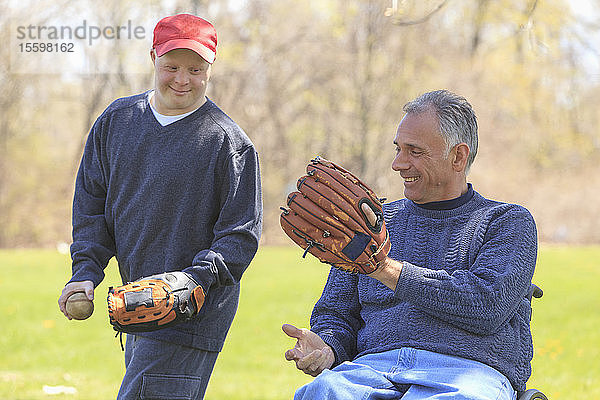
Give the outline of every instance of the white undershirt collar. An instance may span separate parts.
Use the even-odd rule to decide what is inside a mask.
[[[156,119],[162,126],[166,126],[186,117],[196,111],[199,107],[189,112],[183,114],[173,115],[168,115],[160,114],[151,103],[151,100],[154,95],[154,90],[151,90],[148,94],[148,101],[151,109]]]

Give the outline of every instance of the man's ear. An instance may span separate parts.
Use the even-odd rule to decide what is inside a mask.
[[[207,72],[207,77],[206,81],[208,82],[210,79],[212,75],[212,64],[209,64],[209,66]]]
[[[155,64],[155,60],[156,56],[155,50],[153,49],[154,48],[150,49],[150,54],[153,65]]]
[[[467,159],[470,153],[469,146],[465,143],[458,143],[454,148],[453,152],[454,156],[452,164],[453,168],[456,172],[466,172]]]

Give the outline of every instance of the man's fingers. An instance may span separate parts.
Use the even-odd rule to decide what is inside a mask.
[[[286,335],[292,338],[299,339],[295,347],[286,351],[285,356],[286,360],[291,361],[296,361],[296,365],[300,359],[304,356],[303,352],[299,348],[299,343],[300,339],[303,335],[302,330],[292,325],[288,324],[283,324],[282,329]]]
[[[286,335],[293,338],[300,339],[302,336],[302,330],[292,325],[288,324],[283,324],[282,329]]]
[[[293,355],[291,352],[291,350],[287,350],[284,355],[284,356],[287,361],[291,361],[294,360],[294,356]]]
[[[324,363],[325,365],[326,356],[324,352],[323,351],[319,351],[320,354],[318,354],[315,360],[309,365],[306,368],[309,373],[314,376],[319,374],[325,368]]]
[[[315,350],[304,357],[303,357],[297,361],[297,365],[298,369],[299,369],[306,372],[308,371],[310,366],[317,361],[322,354],[321,350]]]
[[[89,300],[93,300],[94,296],[94,286],[92,281],[78,281],[76,282],[71,282],[65,285],[58,300],[59,310],[69,319],[73,319],[68,314],[66,310],[66,302],[69,297],[74,293],[79,292],[84,292]]]
[[[284,324],[282,327],[283,332],[290,337],[298,339],[295,347],[286,351],[285,356],[286,360],[291,361],[295,361],[297,368],[307,374],[313,376],[319,375],[324,369],[329,368],[334,362],[330,360],[332,352],[330,348],[315,334],[305,329],[301,329],[289,324]]]
[[[67,313],[66,312],[66,301],[68,297],[72,294],[69,290],[67,286],[65,286],[62,291],[58,301],[60,311],[66,316],[69,317]]]
[[[285,356],[286,360],[291,361],[297,360],[301,358],[303,356],[297,348],[292,348],[294,349],[290,349],[285,352]]]

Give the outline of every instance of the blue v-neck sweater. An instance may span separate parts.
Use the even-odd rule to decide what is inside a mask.
[[[90,131],[76,180],[73,208],[72,281],[92,280],[96,286],[104,279],[104,269],[111,258],[116,256],[122,281],[127,282],[162,272],[183,270],[191,274],[206,292],[206,299],[199,315],[191,321],[155,332],[140,335],[211,351],[220,351],[237,307],[240,279],[257,250],[262,224],[261,186],[257,152],[246,134],[210,100],[185,118],[163,127],[156,120],[149,106],[147,92],[114,101],[97,120]]]
[[[406,347],[412,347],[474,360],[487,364],[505,375],[516,390],[523,390],[531,372],[530,362],[534,354],[530,326],[530,302],[526,298],[534,271],[537,254],[537,237],[535,223],[530,213],[524,207],[488,200],[475,191],[467,202],[452,209],[425,209],[406,199],[384,204],[385,219],[392,244],[389,256],[404,263],[395,292],[376,280],[364,275],[353,275],[332,268],[321,298],[316,303],[311,319],[311,329],[318,334],[333,348],[336,355],[336,364],[362,355]]]

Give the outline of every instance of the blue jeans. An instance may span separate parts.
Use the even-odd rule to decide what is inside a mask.
[[[125,357],[126,371],[116,400],[164,399],[199,400],[203,399],[209,380],[219,352],[209,352],[165,342],[158,341],[134,335],[127,335],[125,350]]]
[[[402,348],[381,353],[369,354],[358,358],[351,362],[345,362],[331,370],[325,370],[311,382],[297,390],[294,399],[317,399],[321,400],[330,399],[342,400],[393,399],[411,400],[422,399],[509,400],[516,400],[516,394],[507,378],[493,368],[478,362],[411,348]]]

